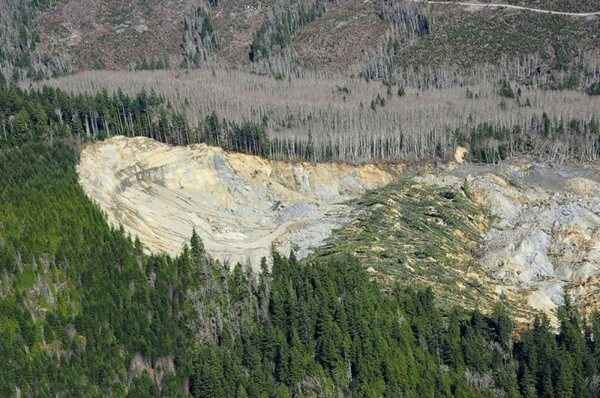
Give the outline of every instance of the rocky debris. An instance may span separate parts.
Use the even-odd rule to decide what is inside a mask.
[[[249,263],[256,267],[263,256],[269,257],[272,245],[287,254],[293,247],[301,258],[320,246],[325,253],[345,249],[355,254],[382,279],[398,278],[434,286],[450,302],[483,307],[504,295],[517,311],[517,318],[527,323],[532,311],[542,311],[552,314],[567,292],[585,311],[600,307],[600,300],[595,293],[600,283],[600,168],[596,165],[552,165],[516,160],[498,165],[451,164],[443,167],[419,169],[409,183],[394,184],[363,196],[370,189],[384,187],[403,172],[402,166],[349,165],[329,163],[314,164],[272,161],[206,146],[172,147],[149,139],[117,137],[84,147],[78,169],[80,182],[87,194],[96,200],[113,224],[122,224],[128,232],[138,236],[150,251],[177,253],[195,228],[202,238],[209,253],[223,261]],[[339,233],[335,245],[329,241],[332,231],[347,226]]]
[[[587,197],[600,196],[600,185],[598,182],[591,180],[587,178],[580,177],[576,177],[567,180],[565,186],[567,190],[575,194]]]
[[[257,266],[262,256],[269,257],[272,244],[286,254],[294,247],[302,258],[349,219],[350,208],[344,203],[368,190],[388,184],[401,170],[401,166],[354,166],[330,163],[317,164],[270,161],[254,156],[226,152],[218,148],[201,145],[186,147],[171,147],[146,138],[116,137],[86,146],[82,152],[78,170],[80,182],[86,193],[98,203],[115,225],[122,224],[127,231],[138,236],[151,252],[177,253],[196,228],[210,254],[225,262],[249,262]]]
[[[454,161],[458,164],[462,164],[465,162],[466,158],[468,155],[469,151],[466,147],[459,146],[455,149],[454,156]]]
[[[154,365],[140,353],[136,353],[130,363],[129,372],[130,378],[136,378],[140,377],[146,373],[156,385],[160,389],[163,380],[166,376],[175,374],[175,361],[173,356],[166,356],[157,358]]]
[[[473,200],[487,208],[492,221],[489,229],[483,236],[478,262],[483,271],[500,286],[497,291],[523,297],[527,307],[552,314],[567,292],[584,310],[595,306],[594,295],[590,295],[600,276],[600,169],[592,165],[557,166],[516,161],[512,164],[503,164],[495,167],[466,165],[441,175],[430,174],[418,177],[420,181],[439,186],[454,186],[460,181],[469,188]]]

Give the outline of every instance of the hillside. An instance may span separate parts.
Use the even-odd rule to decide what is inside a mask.
[[[432,6],[434,19],[432,34],[402,50],[400,59],[407,59],[409,65],[429,63],[440,64],[457,64],[463,67],[485,63],[494,63],[500,60],[510,60],[524,56],[536,56],[539,60],[539,66],[545,68],[568,69],[570,61],[580,53],[591,51],[597,52],[600,18],[596,17],[584,18],[542,14],[510,9],[483,9],[436,4]],[[542,9],[552,9],[544,3]]]
[[[0,381],[0,397],[391,398],[597,398],[600,394],[600,18],[597,0],[510,0],[506,3],[457,1],[359,0],[0,0]]]
[[[95,69],[108,68],[124,68],[144,60],[158,60],[165,56],[178,53],[183,35],[183,18],[192,8],[195,2],[176,0],[158,1],[154,0],[141,2],[136,0],[126,1],[88,1],[72,0],[62,2],[38,16],[37,23],[40,28],[40,46],[42,51],[50,53],[67,52],[73,56],[75,68]]]
[[[414,177],[369,193],[353,203],[359,216],[334,234],[327,244],[317,250],[316,255],[325,257],[342,252],[354,255],[379,278],[386,282],[399,281],[403,284],[424,284],[432,287],[440,299],[454,305],[492,309],[497,300],[504,300],[513,310],[519,322],[528,322],[537,311],[545,312],[552,318],[566,294],[587,314],[597,309],[596,293],[598,288],[598,247],[596,243],[600,222],[597,212],[600,176],[597,164],[583,167],[539,163],[521,160],[495,167],[466,165],[440,170],[424,170]]]
[[[406,285],[431,286],[440,300],[451,306],[456,305],[491,310],[502,295],[519,320],[526,323],[540,310],[553,319],[565,293],[588,314],[599,308],[595,293],[598,289],[600,265],[596,241],[600,223],[597,209],[600,192],[600,172],[597,166],[554,166],[523,161],[498,167],[465,165],[447,169],[425,169],[406,177],[406,166],[369,166],[353,167],[341,164],[317,164],[273,162],[246,155],[238,155],[203,146],[170,148],[147,139],[116,137],[84,148],[78,169],[80,182],[88,195],[98,203],[115,225],[121,225],[154,252],[177,253],[194,228],[203,240],[210,255],[233,265],[237,262],[253,264],[256,269],[261,257],[268,256],[272,247],[287,254],[293,247],[299,257],[327,258],[342,253],[353,256],[386,285],[396,281]]]
[[[596,141],[600,117],[600,97],[575,89],[552,90],[547,86],[557,82],[545,74],[527,84],[527,68],[511,81],[503,79],[503,68],[481,69],[479,74],[465,76],[460,73],[433,71],[429,74],[400,76],[394,84],[381,84],[340,76],[325,77],[311,74],[305,77],[285,80],[234,70],[200,70],[187,73],[171,71],[113,72],[92,72],[36,83],[34,87],[52,86],[77,95],[90,94],[103,90],[97,100],[104,108],[98,113],[86,113],[86,118],[93,119],[92,127],[115,123],[100,134],[147,135],[170,144],[205,143],[281,160],[340,161],[349,163],[448,160],[458,146],[468,146],[472,160],[493,161],[520,154],[551,160],[579,159],[596,160],[600,154]],[[149,120],[141,120],[144,125],[158,121],[159,131],[129,128],[127,116],[117,108],[132,110],[131,103],[121,97],[125,93],[149,105],[144,111],[154,116]]]
[[[141,239],[145,246],[154,252],[179,253],[195,228],[211,256],[228,264],[249,263],[257,271],[261,257],[269,257],[273,246],[279,247],[284,254],[294,248],[299,256],[303,257],[331,234],[331,230],[340,227],[348,217],[349,207],[344,203],[368,190],[383,186],[394,178],[403,166],[353,166],[332,163],[316,165],[308,163],[291,163],[265,160],[259,157],[225,152],[219,148],[197,145],[189,147],[171,147],[146,138],[116,137],[101,143],[87,145],[82,152],[78,171],[82,187],[107,213],[110,220]]]
[[[479,3],[501,3],[534,8],[557,11],[581,13],[592,12],[598,11],[596,3],[592,0],[509,0],[501,2],[489,0],[484,0]],[[454,2],[456,0],[450,0],[450,2]]]
[[[1,368],[0,391],[9,397],[13,392],[41,396],[48,392],[79,396],[91,395],[229,397],[291,396],[296,392],[301,397],[351,395],[431,395],[441,391],[447,397],[494,397],[501,393],[520,398],[522,391],[532,391],[535,397],[554,390],[572,391],[576,396],[593,397],[599,392],[595,384],[560,381],[568,374],[587,381],[595,376],[597,347],[568,298],[559,310],[560,331],[556,336],[547,320],[536,317],[532,326],[516,338],[510,311],[500,303],[487,317],[479,312],[438,306],[432,291],[407,289],[391,285],[383,290],[371,280],[373,273],[344,255],[299,262],[293,254],[288,260],[273,253],[273,266],[256,276],[239,265],[230,271],[208,257],[201,240],[195,233],[179,256],[145,255],[142,244],[121,230],[110,228],[103,215],[77,183],[77,154],[72,145],[29,142],[0,152],[0,179],[10,182],[1,193],[0,222],[10,227],[0,232],[0,246],[4,275],[0,283],[2,314],[0,352],[8,366]],[[397,215],[397,203],[405,204],[410,225],[395,217],[371,227],[395,226],[417,250],[408,250],[408,264],[418,265],[409,257],[426,247],[447,250],[446,242],[457,243],[436,220],[444,219],[453,227],[472,229],[468,214],[460,214],[462,209],[475,210],[459,190],[453,199],[450,190],[407,186],[417,197],[406,202],[401,185],[368,195],[362,204],[380,196],[385,204],[373,210]],[[600,316],[591,315],[593,331],[600,330]],[[547,385],[538,382],[549,374],[556,381]],[[380,252],[381,264],[389,270],[390,261]],[[418,183],[426,185],[432,176],[422,175]],[[423,266],[431,266],[431,260],[419,254]],[[531,355],[531,351],[544,355],[544,360]],[[522,368],[534,376],[524,377]]]
[[[7,49],[14,48],[3,61],[6,75],[15,67],[26,72],[32,77],[53,75],[71,71],[95,69],[160,69],[187,66],[197,67],[209,62],[225,66],[280,73],[301,69],[317,69],[358,75],[374,57],[392,58],[403,67],[433,66],[471,68],[488,63],[509,62],[512,66],[521,57],[535,57],[537,67],[561,70],[572,68],[582,54],[598,54],[600,17],[582,18],[534,13],[521,10],[470,7],[453,4],[398,3],[400,8],[385,0],[348,0],[258,1],[152,0],[104,1],[70,0],[52,1],[42,6],[27,2],[14,5],[8,0],[4,0],[8,15],[26,13],[26,19],[2,21]],[[597,11],[592,3],[578,1],[551,3],[513,1],[513,4],[567,11]],[[415,34],[411,27],[417,15],[427,22],[427,31]],[[17,33],[21,26],[31,38],[22,43]],[[253,48],[267,53],[253,59]],[[25,44],[25,60],[17,54]],[[393,53],[388,52],[390,43],[397,43]]]

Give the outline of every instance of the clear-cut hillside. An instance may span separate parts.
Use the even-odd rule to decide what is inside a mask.
[[[256,33],[276,8],[299,1],[249,0],[221,0],[209,3],[201,0],[62,0],[49,2],[53,6],[43,8],[33,23],[40,41],[38,48],[41,60],[65,63],[73,70],[106,69],[126,70],[131,66],[168,58],[172,67],[182,63],[186,21],[198,7],[207,8],[218,39],[222,43],[216,51],[217,60],[222,64],[239,67],[248,67],[250,48]],[[600,18],[553,15],[507,7],[466,6],[451,2],[427,2],[431,33],[402,45],[400,63],[421,69],[422,65],[437,66],[459,65],[465,67],[489,63],[496,64],[506,58],[534,55],[539,56],[538,66],[544,68],[562,54],[598,52]],[[299,27],[289,38],[295,61],[308,68],[321,68],[341,72],[357,73],[363,63],[377,57],[392,25],[381,17],[377,3],[398,3],[369,0],[325,1],[327,11],[311,22]],[[511,0],[492,3],[506,3],[549,11],[584,13],[600,11],[596,0]],[[11,35],[17,37],[19,30],[12,27]]]
[[[97,202],[113,223],[122,225],[130,233],[138,236],[148,249],[154,252],[164,251],[170,253],[177,253],[195,228],[203,240],[209,253],[223,261],[234,262],[250,262],[256,266],[262,256],[269,256],[273,244],[285,253],[294,247],[300,256],[306,255],[310,248],[317,246],[336,228],[344,224],[351,216],[351,208],[344,202],[363,193],[368,189],[382,186],[393,180],[400,167],[354,166],[330,163],[318,165],[272,161],[249,155],[228,153],[218,148],[201,145],[186,147],[173,147],[145,138],[116,137],[109,140],[88,145],[83,150],[78,168],[80,182],[87,194]]]

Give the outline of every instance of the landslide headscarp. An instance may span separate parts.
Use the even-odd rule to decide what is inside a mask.
[[[597,293],[600,281],[600,172],[595,165],[560,166],[517,161],[496,166],[469,165],[417,170],[415,176],[400,178],[404,166],[378,165],[353,166],[337,163],[312,164],[274,161],[202,145],[173,147],[145,138],[115,138],[87,145],[83,150],[78,168],[80,182],[87,194],[97,202],[111,221],[136,236],[153,252],[177,253],[195,228],[211,255],[225,262],[249,262],[256,267],[263,256],[269,258],[273,245],[285,254],[294,247],[299,256],[324,256],[348,253],[356,257],[379,279],[411,285],[430,285],[442,300],[452,305],[489,309],[502,297],[510,304],[519,322],[528,323],[533,312],[542,311],[552,315],[567,292],[586,313],[598,307]]]
[[[261,257],[269,256],[273,244],[285,253],[295,246],[302,257],[329,236],[332,229],[339,227],[349,220],[351,208],[344,203],[370,189],[383,186],[393,180],[402,167],[354,166],[333,163],[317,164],[272,161],[253,156],[226,152],[221,149],[204,145],[195,145],[188,147],[173,147],[145,138],[116,137],[109,140],[88,145],[83,149],[78,170],[80,182],[87,194],[95,200],[114,224],[122,224],[126,231],[138,236],[151,251],[178,252],[195,227],[210,254],[224,261],[258,264]]]

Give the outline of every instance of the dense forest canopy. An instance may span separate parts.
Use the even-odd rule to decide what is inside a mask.
[[[28,93],[4,85],[0,109],[2,129],[0,156],[0,262],[2,278],[0,284],[0,351],[4,360],[0,384],[1,395],[140,396],[257,397],[330,396],[348,395],[370,397],[428,396],[593,397],[599,394],[600,349],[594,337],[600,333],[600,316],[582,319],[568,299],[560,309],[558,330],[543,316],[538,317],[529,328],[517,335],[510,313],[500,302],[493,313],[437,307],[432,291],[396,286],[383,292],[354,258],[344,256],[298,261],[292,253],[288,259],[274,252],[272,268],[263,260],[263,272],[258,276],[240,264],[228,267],[210,259],[196,233],[179,256],[146,255],[139,241],[108,225],[101,211],[86,197],[77,182],[76,166],[80,141],[103,138],[121,129],[125,132],[167,131],[149,123],[159,123],[147,113],[162,101],[152,93],[132,99],[124,96],[71,97],[55,89]],[[220,131],[220,122],[211,116],[209,131]],[[180,140],[190,132],[182,128]]]
[[[318,253],[302,261],[274,249],[257,274],[246,264],[223,264],[210,257],[195,231],[179,255],[148,254],[140,240],[114,225],[80,187],[76,169],[82,145],[118,135],[145,136],[174,146],[201,143],[269,158],[296,161],[386,162],[447,160],[457,147],[465,147],[473,162],[494,163],[520,155],[557,162],[597,160],[600,156],[600,75],[598,19],[502,10],[476,10],[401,0],[275,0],[260,6],[249,0],[172,1],[168,0],[120,1],[0,0],[0,360],[0,396],[293,398],[298,397],[498,397],[591,398],[600,396],[600,314],[583,317],[567,296],[557,311],[556,325],[541,313],[527,325],[518,325],[502,298],[491,312],[442,305],[428,286],[404,286],[401,280],[382,286],[352,255]],[[506,0],[511,4],[576,12],[598,11],[590,0]],[[32,83],[79,69],[119,68],[107,84],[100,73],[82,84],[79,77]],[[170,75],[158,84],[139,87],[149,77]],[[453,107],[456,118],[444,118]],[[123,80],[133,82],[122,90]]]

